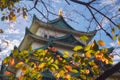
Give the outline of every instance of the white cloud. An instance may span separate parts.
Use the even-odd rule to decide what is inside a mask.
[[[101,0],[101,4],[104,5],[113,5],[118,1],[116,0]]]
[[[15,29],[9,28],[5,31],[10,34],[19,34],[20,32],[20,30],[19,29]]]
[[[54,2],[59,3],[61,1],[59,0],[51,0]]]

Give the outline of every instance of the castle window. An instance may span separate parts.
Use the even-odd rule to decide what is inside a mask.
[[[55,37],[50,35],[49,38],[55,38]]]
[[[45,33],[44,38],[47,38],[47,35]]]

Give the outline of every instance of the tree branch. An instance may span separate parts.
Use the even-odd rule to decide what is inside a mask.
[[[112,36],[104,29],[103,28],[98,21],[92,11],[89,7],[90,6],[86,6],[90,12],[93,18],[97,23],[100,27],[106,34],[108,36],[112,39]]]
[[[104,80],[116,72],[120,69],[120,62],[118,63],[114,66],[107,70],[101,75],[97,78],[94,80]]]
[[[92,6],[90,4],[89,7],[96,11],[100,14],[106,18],[113,24],[116,26],[118,25],[115,23],[107,16]]]

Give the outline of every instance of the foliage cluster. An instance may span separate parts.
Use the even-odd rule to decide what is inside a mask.
[[[31,48],[28,50],[19,51],[18,49],[14,49],[11,55],[11,56],[6,57],[3,62],[4,65],[8,65],[5,67],[5,71],[3,71],[3,73],[4,75],[9,77],[9,79],[14,80],[12,79],[25,80],[29,80],[33,79],[37,80],[39,79],[46,78],[51,79],[49,78],[56,79],[60,79],[75,80],[79,79],[84,80],[93,80],[102,73],[105,71],[101,68],[105,65],[112,64],[113,62],[112,57],[113,59],[113,55],[109,55],[108,53],[108,49],[104,48],[104,49],[99,50],[99,46],[104,46],[104,42],[101,40],[97,42],[95,41],[91,44],[86,45],[85,47],[79,46],[79,45],[74,47],[74,52],[71,57],[67,51],[65,51],[64,54],[62,54],[54,47],[48,47],[47,49],[43,49],[33,50]],[[103,65],[102,67],[100,66]],[[19,75],[18,73],[19,71]]]

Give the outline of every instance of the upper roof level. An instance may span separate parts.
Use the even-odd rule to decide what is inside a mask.
[[[52,20],[47,23],[52,24],[60,28],[67,29],[76,30],[74,29],[66,22],[62,16],[60,16],[56,19]]]

